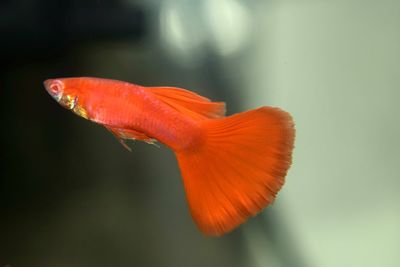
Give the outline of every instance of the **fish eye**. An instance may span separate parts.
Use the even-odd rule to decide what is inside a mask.
[[[55,80],[50,84],[49,89],[51,94],[54,95],[58,95],[62,94],[64,86],[62,82],[58,80]]]

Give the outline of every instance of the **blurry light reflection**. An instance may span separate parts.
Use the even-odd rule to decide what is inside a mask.
[[[213,43],[212,43],[220,54],[226,56],[239,51],[245,44],[248,39],[250,27],[250,22],[249,11],[242,3],[235,0],[221,0],[217,1],[209,0],[205,2],[205,14],[208,19],[207,21],[213,38]]]
[[[207,51],[211,49],[213,53],[222,56],[228,56],[239,52],[244,46],[249,37],[250,21],[249,11],[243,4],[235,0],[222,0],[216,1],[210,0],[198,2],[194,1],[172,0],[164,2],[161,8],[160,23],[161,39],[165,47],[172,56],[179,58],[180,64],[191,65],[195,65],[202,60]]]

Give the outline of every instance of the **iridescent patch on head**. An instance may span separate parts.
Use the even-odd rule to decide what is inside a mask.
[[[59,102],[62,106],[68,109],[74,109],[77,103],[78,97],[76,96],[67,95],[63,95],[60,99]]]
[[[76,102],[76,104],[73,108],[74,113],[86,119],[88,119],[88,115],[86,110],[78,104]]]

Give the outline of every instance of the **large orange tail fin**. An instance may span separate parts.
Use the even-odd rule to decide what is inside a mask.
[[[226,118],[204,121],[206,139],[200,146],[187,151],[176,152],[177,157],[182,174],[187,198],[192,216],[201,231],[207,235],[218,236],[230,231],[271,203],[284,183],[284,178],[290,165],[294,138],[294,124],[289,114],[277,108],[263,107],[258,109],[236,114]]]

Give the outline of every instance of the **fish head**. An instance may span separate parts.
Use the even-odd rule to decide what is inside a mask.
[[[76,79],[61,78],[63,79],[49,79],[44,82],[44,86],[46,90],[60,105],[69,110],[71,110],[78,115],[82,117],[87,118],[87,113],[86,111],[79,102],[79,90],[76,88],[79,88],[79,84],[75,84],[79,81]]]
[[[62,106],[67,109],[73,109],[75,106],[77,102],[78,98],[77,94],[75,93],[67,87],[62,79],[49,79],[45,81],[44,80],[44,85],[48,93]]]

